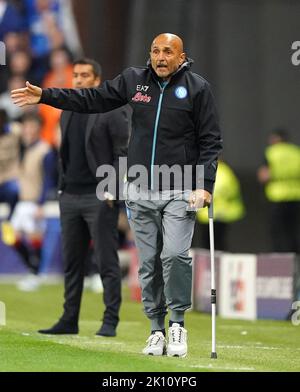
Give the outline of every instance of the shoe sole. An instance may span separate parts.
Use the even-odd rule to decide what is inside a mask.
[[[187,356],[187,350],[186,352],[182,354],[178,353],[174,353],[172,354],[167,351],[167,356],[170,357],[178,357],[183,358]]]
[[[184,358],[187,356],[187,353],[182,355],[176,354],[167,354],[168,357],[171,357]]]
[[[144,355],[157,356],[162,356],[167,355],[167,351],[165,347],[163,350],[163,353],[162,354],[158,353],[160,354],[149,353],[145,353],[143,352]]]
[[[148,353],[149,354],[145,354],[143,355],[154,356],[161,356],[164,354],[160,354]]]

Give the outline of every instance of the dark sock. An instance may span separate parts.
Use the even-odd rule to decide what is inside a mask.
[[[156,332],[162,332],[164,336],[166,336],[166,332],[165,329],[161,329],[163,330],[153,330],[152,329],[151,334],[154,334]]]
[[[171,320],[169,320],[169,327],[172,327],[173,324],[176,323],[180,325],[180,327],[184,327],[184,321],[179,321],[181,322],[175,321],[175,322]]]

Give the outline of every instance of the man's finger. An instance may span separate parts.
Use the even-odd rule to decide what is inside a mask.
[[[17,89],[11,91],[11,95],[18,94],[22,94],[26,92],[27,91],[27,87],[23,88]]]
[[[11,94],[11,98],[14,99],[23,98],[24,97],[24,93],[17,93],[15,94]]]
[[[16,104],[17,104],[23,101],[23,98],[18,98],[20,99],[17,98],[15,99],[13,99],[13,103]]]
[[[14,100],[13,103],[20,107],[26,105],[26,101],[23,99],[16,99],[18,100]]]
[[[21,107],[28,106],[28,105],[32,105],[33,104],[26,102],[28,101],[24,101],[17,106]]]
[[[21,92],[25,92],[27,89],[27,87],[22,88],[16,89],[15,89],[11,91],[12,93]]]

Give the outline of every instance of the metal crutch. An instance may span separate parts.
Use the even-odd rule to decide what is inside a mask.
[[[212,309],[211,307],[212,313],[212,346],[211,359],[217,359],[216,344],[216,298],[215,275],[215,263],[214,234],[213,211],[213,197],[208,209],[209,227],[210,254],[211,268],[211,303]]]

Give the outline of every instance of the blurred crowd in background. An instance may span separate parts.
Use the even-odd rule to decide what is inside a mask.
[[[16,248],[32,272],[42,271],[51,251],[49,243],[44,245],[47,249],[47,255],[43,249],[43,239],[46,229],[42,206],[48,201],[55,201],[57,197],[58,169],[58,154],[60,142],[59,122],[61,111],[47,105],[28,106],[23,109],[13,104],[10,98],[10,91],[24,86],[27,80],[44,88],[51,87],[72,88],[72,61],[83,54],[70,0],[0,0],[0,40],[6,44],[6,66],[1,66],[0,79],[0,202],[9,206],[7,213],[2,215],[2,240]],[[232,169],[225,162],[220,161],[215,192],[215,214],[216,248],[222,250],[228,250],[226,243],[226,235],[229,225],[245,217],[246,211],[238,179]],[[292,150],[294,163],[289,166],[293,181],[293,200],[273,200],[269,197],[269,202],[293,202],[293,209],[289,209],[287,219],[284,211],[279,214],[276,209],[277,222],[273,215],[272,223],[273,229],[278,223],[288,219],[287,226],[291,230],[290,220],[299,213],[300,191],[300,159],[299,146],[283,151],[288,160]],[[124,208],[119,218],[120,236],[120,247],[132,246],[132,240]],[[208,248],[207,211],[198,212],[197,221],[204,227],[203,232],[202,246]],[[273,173],[258,172],[258,180],[262,183],[267,183]],[[279,250],[300,252],[296,233],[294,244]],[[299,231],[299,221],[293,219],[293,233]],[[286,179],[289,175],[287,170],[282,174]],[[288,187],[281,178],[281,187]],[[49,229],[59,232],[59,227]],[[267,171],[269,162],[265,163]],[[278,233],[273,234],[278,237]]]
[[[55,86],[62,87],[72,87],[72,60],[79,56],[82,52],[70,1],[54,0],[32,0],[12,1],[0,0],[0,40],[5,43],[6,51],[6,67],[1,67],[0,82],[0,107],[6,110],[9,122],[20,120],[24,111],[13,104],[9,97],[9,91],[24,86],[26,80],[43,87]],[[37,109],[31,108],[25,110],[37,110],[42,120],[41,139],[51,144],[55,144],[55,128],[59,122],[60,110],[46,108],[41,106]]]
[[[45,219],[45,203],[57,200],[58,172],[58,154],[60,143],[60,129],[59,124],[61,111],[52,107],[43,105],[20,108],[13,104],[10,98],[10,90],[24,87],[27,80],[44,88],[49,87],[72,88],[73,61],[83,54],[72,9],[72,3],[68,0],[24,0],[8,1],[0,0],[0,40],[6,44],[6,66],[1,66],[0,81],[0,202],[10,207],[2,215],[2,240],[16,249],[31,273],[36,274],[46,272],[54,252],[59,245],[60,228],[57,219]],[[124,210],[120,214],[119,226],[120,230],[120,247],[126,247],[127,236],[130,245],[129,227]],[[36,288],[36,282],[32,279],[21,283],[20,288]],[[97,273],[95,268],[88,262],[87,274]],[[94,258],[91,251],[88,258]],[[98,283],[95,289],[99,289]]]

